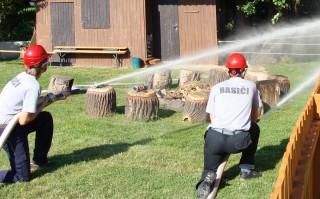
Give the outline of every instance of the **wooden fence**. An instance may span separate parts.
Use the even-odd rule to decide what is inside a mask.
[[[276,180],[274,192],[271,194],[270,199],[320,199],[320,191],[319,187],[320,183],[320,143],[319,139],[320,123],[320,78],[319,78],[306,105],[303,110],[294,128],[282,160],[277,181]]]

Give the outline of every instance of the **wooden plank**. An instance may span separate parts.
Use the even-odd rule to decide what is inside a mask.
[[[124,54],[128,51],[110,51],[94,50],[54,50],[55,53],[76,53],[91,54]]]
[[[55,46],[54,49],[62,49],[66,48],[71,49],[102,49],[100,50],[107,49],[113,49],[124,50],[128,48],[126,47],[105,47],[89,46]]]
[[[23,53],[26,51],[12,50],[0,50],[0,52],[11,53]],[[55,52],[53,51],[50,51],[46,53],[50,54],[55,54]]]
[[[25,51],[13,50],[0,50],[0,52],[13,53],[20,53]]]

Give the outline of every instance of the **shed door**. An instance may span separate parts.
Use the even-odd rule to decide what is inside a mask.
[[[158,8],[160,25],[160,29],[161,59],[164,61],[172,60],[176,59],[180,57],[179,34],[179,28],[178,23],[179,25],[178,16],[178,0],[159,0],[158,3]]]
[[[180,35],[180,54],[181,58],[189,58],[192,56],[199,55],[212,50],[217,49],[217,28],[216,21],[217,23],[216,10],[216,0],[179,0],[179,13]],[[209,65],[214,64],[218,64],[217,55],[213,54],[212,55],[190,62],[190,64],[204,64]]]
[[[74,46],[75,44],[74,17],[74,3],[58,2],[60,3],[50,3],[51,13],[51,40],[52,48],[55,46]],[[75,62],[74,57],[70,54],[66,54],[62,59],[64,65],[69,65]],[[60,60],[59,56],[53,56],[52,61],[53,63],[58,62],[60,61]]]

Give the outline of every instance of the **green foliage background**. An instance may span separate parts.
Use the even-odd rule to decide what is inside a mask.
[[[0,3],[0,41],[28,41],[31,39],[35,25],[35,16],[36,12],[34,7],[30,7],[28,1],[22,0],[2,0]]]

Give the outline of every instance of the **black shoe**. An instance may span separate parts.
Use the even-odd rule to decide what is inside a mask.
[[[49,161],[43,164],[38,164],[33,161],[30,163],[30,167],[31,171],[33,170],[37,170],[37,169],[49,167],[53,165],[53,163],[49,162]]]
[[[253,178],[257,178],[262,176],[262,173],[258,171],[252,170],[248,173],[246,172],[240,172],[240,181],[243,181],[248,180]]]
[[[203,182],[200,182],[202,183],[198,186],[197,193],[197,197],[200,198],[207,198],[210,193],[213,190],[211,190],[213,186],[214,182],[216,178],[216,173],[212,171],[209,171],[207,174],[207,175]]]

